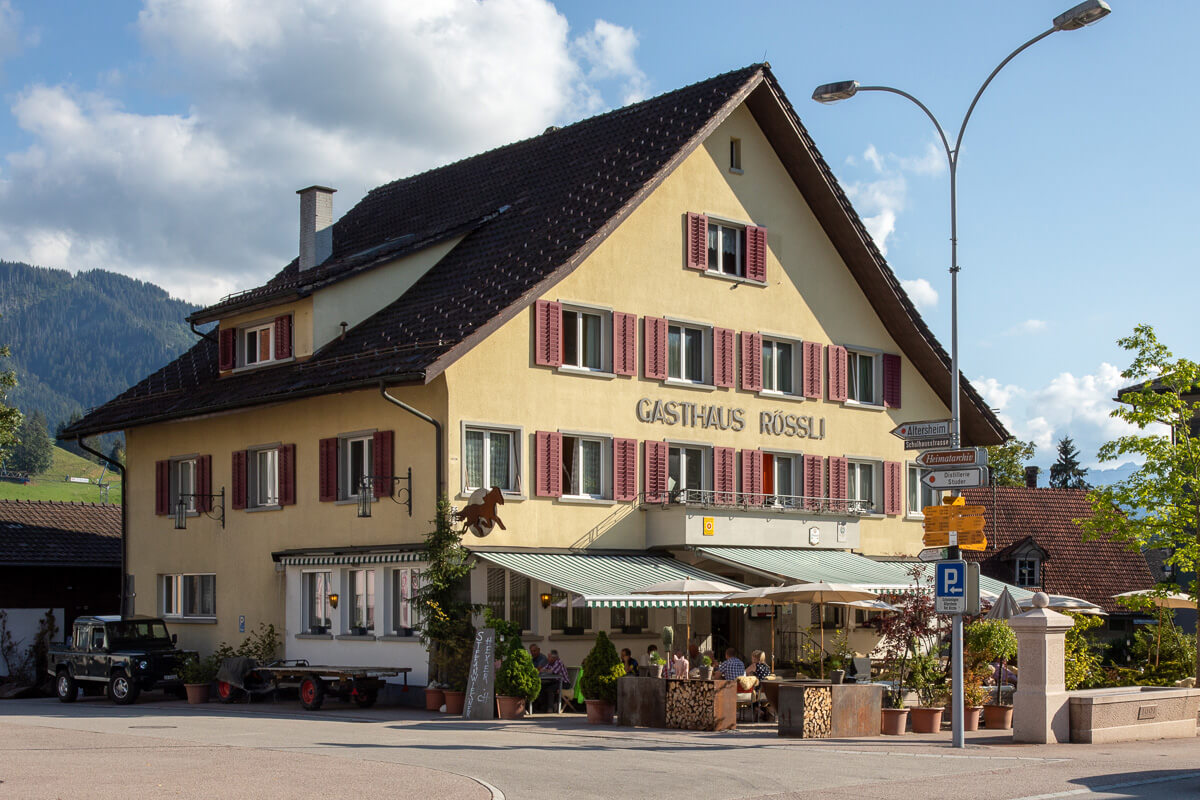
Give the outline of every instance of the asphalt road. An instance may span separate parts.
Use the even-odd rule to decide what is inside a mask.
[[[966,751],[948,748],[949,734],[814,742],[779,738],[767,727],[751,726],[729,734],[591,727],[580,716],[545,716],[519,722],[471,723],[421,711],[387,708],[364,710],[332,703],[317,713],[303,712],[296,703],[192,706],[148,697],[131,707],[117,707],[101,699],[85,699],[69,706],[50,700],[0,701],[0,798],[106,798],[177,797],[288,798],[366,796],[366,792],[401,798],[617,798],[826,800],[894,800],[944,798],[1019,800],[1200,797],[1200,742],[1194,739],[1107,745],[1013,745],[1007,736],[970,734]]]

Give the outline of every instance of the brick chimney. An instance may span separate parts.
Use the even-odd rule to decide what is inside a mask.
[[[303,271],[319,265],[330,257],[332,250],[332,227],[333,223],[332,196],[336,189],[315,185],[296,191],[300,198],[299,270]]]
[[[1025,484],[1027,488],[1037,488],[1038,480],[1038,476],[1040,472],[1040,468],[1036,466],[1028,466],[1024,468]]]

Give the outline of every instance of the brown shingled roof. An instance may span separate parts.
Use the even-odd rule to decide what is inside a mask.
[[[0,500],[0,565],[41,566],[120,566],[121,548],[121,509],[120,505],[52,501]]]
[[[1074,520],[1092,517],[1092,512],[1086,491],[1048,488],[998,487],[994,502],[991,488],[965,489],[966,503],[986,506],[986,551],[962,551],[966,559],[981,561],[981,570],[986,575],[1008,582],[1013,580],[1013,563],[1004,560],[1005,552],[1029,538],[1049,554],[1042,566],[1042,588],[1046,593],[1068,595],[1093,602],[1110,612],[1124,610],[1111,598],[1119,593],[1152,587],[1153,579],[1142,553],[1107,539],[1083,541],[1081,530]]]

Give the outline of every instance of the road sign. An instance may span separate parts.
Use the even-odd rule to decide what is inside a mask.
[[[947,556],[947,550],[943,547],[931,547],[923,550],[918,554],[918,559],[924,563],[935,562],[945,560]]]
[[[981,505],[965,505],[965,498],[952,498],[962,502],[924,507],[922,512],[927,520],[944,518],[952,516],[983,516],[986,512],[986,507]]]
[[[951,437],[952,420],[933,420],[931,421],[918,421],[900,424],[890,432],[894,435],[904,440],[935,437]]]
[[[952,450],[930,450],[922,452],[916,457],[915,461],[918,465],[929,468],[959,466],[982,466],[987,464],[987,448],[967,448]]]
[[[960,533],[981,532],[985,529],[986,518],[982,516],[951,516],[930,519],[926,519],[924,523],[924,529],[926,533],[942,533],[952,531],[956,531]]]
[[[930,470],[922,476],[922,482],[927,486],[937,489],[949,489],[987,486],[988,472],[986,467],[977,467],[953,469]]]
[[[934,437],[930,438],[906,439],[904,443],[904,450],[908,451],[915,450],[923,450],[941,448],[948,448],[952,445],[952,441],[950,437]]]
[[[942,614],[972,614],[979,612],[979,591],[978,587],[979,571],[978,563],[969,563],[959,560],[937,562],[935,576],[935,611]]]
[[[957,546],[962,549],[981,550],[986,549],[987,543],[986,535],[982,532],[962,532],[943,531],[939,532],[926,532],[923,538],[923,545],[927,548],[937,548]]]

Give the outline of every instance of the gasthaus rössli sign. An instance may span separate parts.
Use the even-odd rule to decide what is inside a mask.
[[[739,432],[746,428],[746,411],[741,408],[673,401],[653,400],[649,398],[640,398],[636,406],[637,417],[641,422],[706,429],[714,428]],[[825,419],[786,413],[782,411],[763,411],[758,414],[759,434],[815,439],[825,439]]]

